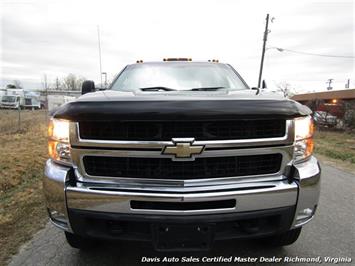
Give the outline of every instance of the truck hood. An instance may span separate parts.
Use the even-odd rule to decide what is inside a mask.
[[[241,118],[283,118],[287,119],[311,114],[311,110],[307,107],[295,101],[283,98],[274,93],[261,92],[257,96],[255,90],[236,91],[232,91],[186,92],[123,92],[108,90],[85,94],[75,101],[65,104],[55,112],[54,117],[74,121],[92,121],[143,120],[147,121],[168,120],[227,120]]]

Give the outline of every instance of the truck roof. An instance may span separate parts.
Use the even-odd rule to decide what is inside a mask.
[[[136,62],[138,63],[130,64],[131,65],[169,65],[192,65],[190,64],[195,65],[217,64],[221,64],[225,65],[224,63],[203,61],[154,61],[142,62],[138,62],[139,60]]]

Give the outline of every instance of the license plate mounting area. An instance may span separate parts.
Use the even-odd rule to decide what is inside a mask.
[[[188,250],[208,250],[213,242],[214,234],[214,224],[156,224],[152,226],[153,234],[154,245],[157,250],[179,251]]]

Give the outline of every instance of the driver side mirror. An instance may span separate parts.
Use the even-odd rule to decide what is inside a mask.
[[[82,87],[81,94],[83,95],[87,93],[94,92],[95,90],[95,84],[94,82],[90,80],[87,80],[83,82]]]
[[[260,89],[256,87],[253,87],[250,89],[255,90],[256,90],[256,95],[258,95],[260,91]]]

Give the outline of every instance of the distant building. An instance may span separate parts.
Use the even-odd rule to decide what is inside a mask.
[[[320,100],[320,99],[328,101],[330,100],[330,101],[335,99],[340,100],[355,100],[355,89],[348,89],[344,90],[336,90],[317,92],[293,95],[292,99],[297,101],[301,103],[304,103],[311,100],[316,100],[316,99]]]
[[[81,91],[77,91],[59,90],[47,89],[49,90],[40,90],[40,97],[42,106],[51,110],[56,108],[62,104],[78,97],[81,95]]]
[[[49,89],[47,90],[40,90],[40,92],[41,96],[52,95],[64,95],[68,96],[79,97],[81,94],[81,90],[70,91],[66,90],[57,90]]]
[[[62,104],[72,101],[76,99],[76,97],[72,96],[62,95],[58,95],[54,94],[56,95],[48,95],[47,98],[47,103],[48,109],[50,112],[55,110],[59,108]]]
[[[341,118],[344,116],[344,105],[348,102],[355,103],[355,89],[347,89],[343,90],[334,90],[318,92],[299,94],[292,96],[291,99],[295,100],[310,107],[314,111],[326,111]]]

